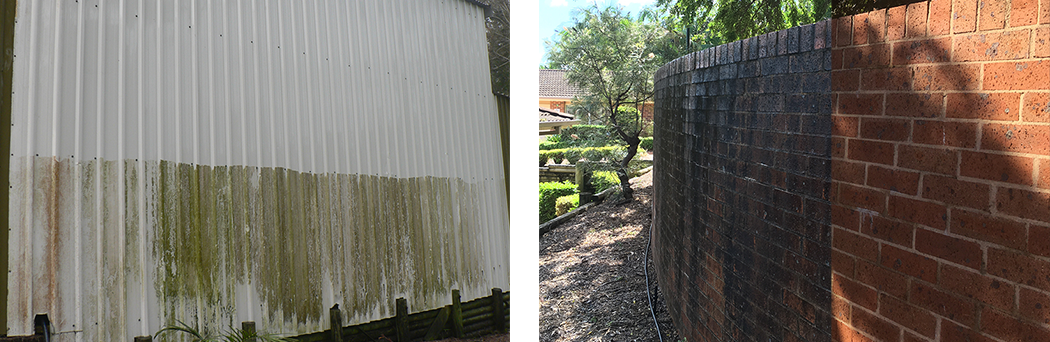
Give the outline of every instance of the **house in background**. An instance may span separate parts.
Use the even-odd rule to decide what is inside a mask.
[[[540,107],[539,110],[539,135],[541,136],[559,134],[563,128],[567,128],[580,123],[573,115],[553,110]]]
[[[539,69],[539,107],[557,111],[564,113],[569,113],[567,108],[573,101],[575,96],[581,96],[585,95],[584,91],[578,87],[570,83],[566,78],[567,70],[559,69]],[[649,101],[637,107],[642,114],[643,119],[650,122],[653,120],[653,102]]]

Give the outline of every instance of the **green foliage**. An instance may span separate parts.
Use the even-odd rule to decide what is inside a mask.
[[[643,149],[647,151],[651,151],[653,148],[653,138],[651,137],[642,137],[644,138],[640,138],[640,141],[639,148]]]
[[[815,22],[831,17],[831,0],[658,0],[656,4],[662,11],[661,21],[671,30],[684,33],[689,36],[687,44],[696,48],[686,49],[693,51],[792,27]]]
[[[576,164],[579,160],[584,159],[590,161],[599,161],[603,160],[610,161],[620,161],[626,154],[626,146],[616,145],[611,146],[592,147],[576,148],[569,148],[546,150],[539,151],[540,167],[545,166],[549,159],[556,164],[560,163],[564,160],[568,160],[570,164]],[[639,149],[639,153],[644,153],[644,150]]]
[[[575,209],[579,206],[579,194],[571,194],[573,195],[563,196],[557,198],[555,207],[556,209],[556,217],[564,214]]]
[[[619,185],[620,181],[616,173],[612,171],[593,171],[591,178],[591,183],[594,188],[595,193],[599,193],[611,187]]]
[[[575,193],[576,191],[576,185],[568,181],[562,182],[543,182],[539,184],[539,219],[541,223],[549,221],[557,216],[555,207],[557,198]]]
[[[572,146],[571,142],[566,142],[562,141],[558,142],[543,141],[539,143],[539,150],[549,150],[567,148]]]
[[[266,342],[286,342],[295,341],[295,339],[285,337],[281,337],[273,334],[260,334],[253,331],[248,331],[231,327],[221,333],[217,336],[207,331],[203,331],[178,320],[175,325],[166,326],[153,335],[158,337],[162,334],[168,332],[173,332],[187,334],[191,342],[247,342],[251,341]]]
[[[571,143],[573,147],[585,147],[602,146],[618,144],[617,140],[604,125],[576,125],[562,130],[559,138],[561,141]]]

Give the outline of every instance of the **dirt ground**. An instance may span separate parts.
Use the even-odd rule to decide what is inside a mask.
[[[437,342],[510,342],[509,334],[493,334],[474,338],[462,339],[456,338],[452,338],[434,341]]]
[[[635,193],[635,201],[625,204],[616,205],[614,197],[588,210],[541,237],[540,242],[540,341],[659,341],[647,300],[643,260],[651,222],[652,172],[631,180]],[[676,342],[680,340],[657,289],[652,261],[649,261],[649,275],[654,307],[664,341]]]

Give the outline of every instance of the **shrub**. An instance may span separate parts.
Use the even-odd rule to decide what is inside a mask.
[[[573,210],[577,208],[579,204],[579,194],[574,194],[566,196],[558,197],[555,204],[556,212],[555,217],[560,216]]]
[[[647,151],[651,151],[653,148],[653,138],[651,137],[643,137],[640,142],[639,147],[646,150]]]
[[[547,150],[560,149],[567,148],[572,146],[570,142],[563,141],[559,142],[541,141],[539,144],[539,150]]]
[[[562,182],[547,182],[539,183],[539,219],[541,223],[546,222],[556,217],[556,201],[558,197],[574,194],[576,191],[576,185],[568,181]]]
[[[611,187],[619,185],[620,181],[615,171],[594,171],[591,177],[591,183],[594,188],[595,193],[599,193]]]
[[[563,142],[570,142],[572,146],[583,147],[603,146],[617,143],[617,140],[605,126],[601,125],[577,125],[563,129],[559,139]]]

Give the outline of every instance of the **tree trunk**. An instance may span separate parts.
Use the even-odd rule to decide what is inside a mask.
[[[630,178],[629,173],[629,163],[636,156],[640,140],[636,134],[635,136],[624,139],[628,143],[626,156],[620,163],[620,167],[617,174],[620,181],[621,191],[625,201],[633,201],[633,190],[629,182]]]

